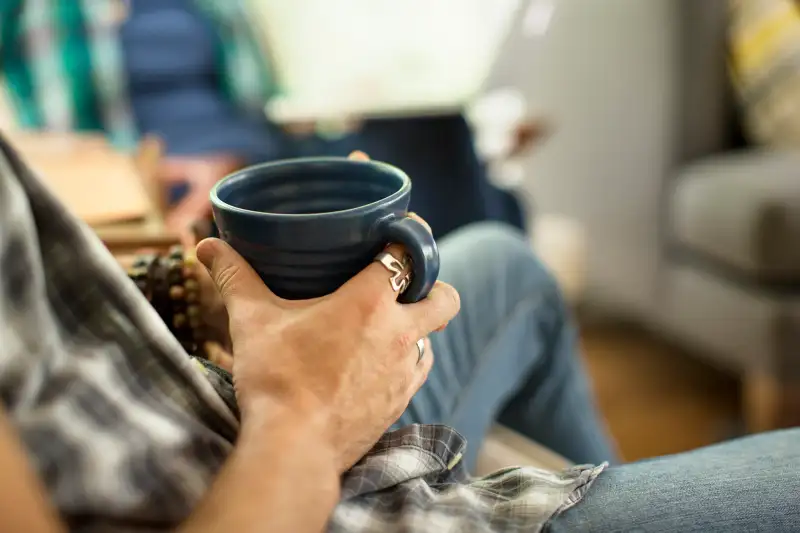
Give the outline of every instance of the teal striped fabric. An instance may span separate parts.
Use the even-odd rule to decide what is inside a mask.
[[[125,0],[0,0],[0,69],[12,108],[21,126],[34,129],[104,131],[117,146],[129,148],[135,145],[138,137],[131,109],[118,30],[124,15]],[[221,82],[225,93],[238,106],[260,112],[264,105],[277,91],[277,84],[248,20],[244,0],[195,0],[199,9],[211,20],[218,34]]]

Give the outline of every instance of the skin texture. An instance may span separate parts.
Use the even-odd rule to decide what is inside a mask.
[[[313,300],[285,301],[272,294],[242,257],[221,240],[207,239],[197,246],[197,259],[208,271],[208,282],[215,292],[231,339],[232,354],[225,353],[234,376],[242,420],[236,447],[207,494],[180,530],[188,533],[222,531],[314,532],[323,530],[339,496],[339,476],[357,461],[403,411],[426,378],[434,360],[429,350],[420,362],[415,341],[444,326],[457,314],[460,304],[456,290],[439,282],[425,300],[411,305],[398,304],[383,265],[373,263],[333,294]],[[66,529],[47,499],[45,492],[4,412],[0,411],[0,467],[4,473],[4,490],[0,494],[0,531],[58,532]],[[404,251],[393,246],[387,250],[399,258]],[[289,483],[295,490],[282,490]]]

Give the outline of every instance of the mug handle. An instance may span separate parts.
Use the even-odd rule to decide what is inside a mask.
[[[404,218],[386,220],[381,223],[380,232],[382,241],[402,245],[411,258],[412,264],[412,271],[411,282],[405,291],[401,293],[398,299],[399,303],[415,303],[425,298],[433,287],[438,277],[440,264],[438,248],[434,239],[428,229],[414,219],[403,217]]]

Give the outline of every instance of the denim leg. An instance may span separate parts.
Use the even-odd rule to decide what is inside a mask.
[[[483,437],[496,418],[513,429],[577,462],[596,463],[615,459],[604,428],[598,416],[575,346],[575,334],[556,283],[532,252],[525,238],[516,231],[496,223],[480,223],[459,230],[441,241],[441,279],[454,285],[461,295],[462,310],[445,330],[430,336],[436,361],[427,382],[414,398],[399,424],[415,422],[444,423],[453,426],[468,439],[467,466],[473,468]]]
[[[580,502],[550,521],[545,531],[550,533],[571,532],[646,532],[651,533],[674,532],[730,533],[741,532],[777,533],[800,530],[800,428],[758,435],[677,455],[612,467],[600,475]]]

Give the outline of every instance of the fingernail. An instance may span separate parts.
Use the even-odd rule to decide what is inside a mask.
[[[213,248],[215,245],[212,239],[205,239],[198,244],[196,256],[198,261],[207,269],[210,269],[212,265],[214,252]]]
[[[349,157],[351,159],[364,161],[369,160],[369,156],[365,153],[361,151],[356,150],[351,153]]]

